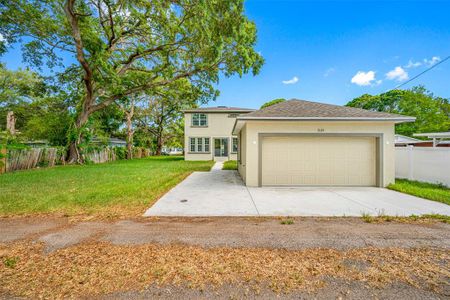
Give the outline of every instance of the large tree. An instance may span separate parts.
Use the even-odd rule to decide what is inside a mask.
[[[412,123],[404,123],[396,125],[396,133],[411,136],[415,133],[425,132],[448,131],[450,128],[450,105],[448,99],[437,97],[428,91],[423,86],[419,86],[408,90],[394,90],[378,95],[373,95],[365,94],[350,101],[346,106],[357,107],[374,111],[378,111],[401,114],[416,117],[416,121]]]
[[[179,137],[181,120],[183,119],[183,110],[194,107],[199,103],[204,103],[211,95],[191,85],[187,79],[182,79],[167,86],[156,89],[149,96],[148,106],[140,113],[141,117],[137,119],[140,129],[148,132],[154,138],[155,144],[155,155],[161,155],[163,146],[167,144],[168,141],[173,140]]]
[[[30,117],[33,112],[27,107],[34,100],[40,98],[44,94],[46,89],[44,85],[43,80],[39,75],[27,69],[11,70],[7,69],[5,65],[0,63],[0,130],[6,128],[6,116],[9,111],[13,111],[17,121],[16,127],[20,130],[22,129],[25,123]]]
[[[218,81],[220,71],[227,76],[249,72],[258,73],[264,60],[253,48],[256,42],[256,26],[244,16],[243,0],[97,0],[9,0],[0,2],[0,30],[8,46],[21,42],[25,61],[39,67],[46,63],[48,67],[57,66],[65,72],[74,70],[78,72],[82,90],[82,96],[78,104],[69,151],[69,161],[82,161],[77,145],[80,141],[83,128],[92,114],[129,95],[171,84],[179,79],[186,78],[195,86],[204,90],[213,90],[213,83]],[[63,65],[64,60],[75,61],[71,66]]]
[[[276,98],[278,99],[274,99],[263,104],[260,108],[261,109],[274,105],[279,103],[284,102],[287,100],[283,98]]]

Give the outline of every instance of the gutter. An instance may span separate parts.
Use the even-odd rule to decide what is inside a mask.
[[[254,110],[193,110],[189,109],[187,110],[183,110],[180,112],[187,113],[248,113],[256,111]]]
[[[233,135],[238,121],[351,121],[378,121],[383,122],[389,121],[397,123],[413,122],[417,119],[414,117],[409,117],[387,118],[388,117],[381,118],[359,117],[331,117],[327,118],[321,117],[250,117],[243,115],[245,116],[239,116],[237,117],[232,130]]]
[[[238,116],[236,120],[273,120],[296,121],[308,121],[312,120],[317,121],[394,121],[409,122],[413,122],[417,119],[414,117],[400,117],[396,118],[382,117],[375,118],[365,117],[258,117]]]

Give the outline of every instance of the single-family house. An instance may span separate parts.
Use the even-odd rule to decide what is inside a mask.
[[[362,109],[293,99],[236,117],[231,135],[238,137],[238,171],[247,186],[373,186],[384,187],[395,181],[395,147],[394,128],[396,123],[411,122],[416,118],[381,112],[375,112]]]
[[[254,111],[254,109],[221,106],[216,107],[207,107],[184,110],[185,127],[185,160],[213,160],[220,161],[237,159],[238,142],[237,137],[232,135],[232,131],[236,118],[240,115]]]

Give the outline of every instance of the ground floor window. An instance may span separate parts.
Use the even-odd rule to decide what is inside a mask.
[[[230,152],[234,153],[237,153],[238,151],[238,138],[236,137],[232,137],[232,151]]]
[[[192,137],[190,138],[189,139],[189,146],[190,152],[197,153],[209,153],[210,151],[210,138],[204,137]]]

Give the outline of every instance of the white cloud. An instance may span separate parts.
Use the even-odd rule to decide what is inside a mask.
[[[441,60],[442,59],[438,56],[434,56],[430,59],[424,59],[424,63],[429,66],[431,66],[435,64]]]
[[[379,84],[382,82],[380,81],[376,81],[375,75],[375,71],[370,71],[366,72],[362,71],[359,71],[352,77],[351,82],[360,86],[366,86],[375,84]]]
[[[419,61],[415,62],[411,60],[409,60],[408,64],[403,67],[408,68],[415,68],[420,66],[423,64]]]
[[[3,34],[0,33],[0,42],[3,42],[7,39],[4,38]]]
[[[296,76],[295,75],[292,79],[283,81],[281,82],[286,85],[293,84],[297,83],[299,80],[300,79]]]
[[[324,74],[324,75],[322,76],[327,77],[334,73],[336,70],[334,67],[330,67],[332,68],[327,69]]]
[[[386,74],[386,78],[390,80],[396,80],[400,82],[409,79],[409,75],[408,74],[401,66],[394,67],[396,68],[392,70],[387,73]]]

